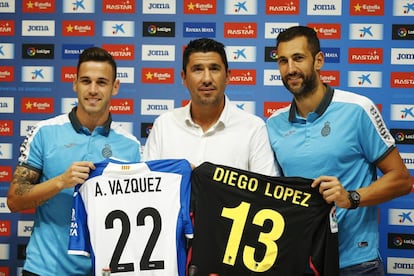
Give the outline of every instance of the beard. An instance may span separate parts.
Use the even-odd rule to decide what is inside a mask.
[[[317,76],[315,72],[312,72],[312,74],[308,76],[303,75],[305,74],[299,73],[289,74],[283,78],[282,77],[282,81],[285,87],[293,94],[295,98],[304,98],[314,93],[316,89],[317,85]],[[299,78],[303,80],[300,86],[296,86],[294,87],[290,85],[289,86],[288,79],[290,77],[294,77]]]

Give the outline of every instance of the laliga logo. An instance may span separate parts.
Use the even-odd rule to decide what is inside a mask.
[[[400,28],[399,28],[397,32],[398,36],[404,38],[402,37],[406,37],[408,32],[406,28],[402,27]]]
[[[36,49],[33,47],[29,47],[27,50],[27,55],[32,57],[35,56],[36,52]]]
[[[150,25],[149,27],[148,25],[148,30],[147,30],[149,34],[153,34],[152,35],[156,33],[157,31],[157,27],[154,25]]]
[[[396,141],[401,142],[405,140],[405,136],[404,133],[400,132],[399,132],[395,134],[395,140],[398,140]]]
[[[393,240],[393,244],[396,246],[401,246],[403,243],[403,239],[400,237],[395,237]]]

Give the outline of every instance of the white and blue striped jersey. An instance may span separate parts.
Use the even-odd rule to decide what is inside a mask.
[[[189,212],[191,167],[188,161],[181,159],[158,160],[136,163],[129,163],[111,160],[96,164],[96,168],[85,183],[75,187],[69,248],[69,254],[90,255],[94,264],[95,275],[100,275],[103,268],[109,268],[117,275],[185,275],[186,253],[186,237],[192,237],[192,225]]]

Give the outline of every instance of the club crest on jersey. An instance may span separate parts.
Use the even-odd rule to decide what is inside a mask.
[[[325,122],[324,126],[321,130],[321,135],[324,137],[328,136],[330,133],[331,132],[330,123],[328,120],[327,122]]]
[[[109,144],[105,144],[105,146],[102,150],[102,155],[104,158],[108,158],[112,156],[112,150],[110,145]]]

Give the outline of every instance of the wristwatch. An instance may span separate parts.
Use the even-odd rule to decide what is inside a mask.
[[[360,194],[356,191],[348,191],[348,197],[350,201],[351,205],[348,209],[355,209],[359,206],[360,200]]]

